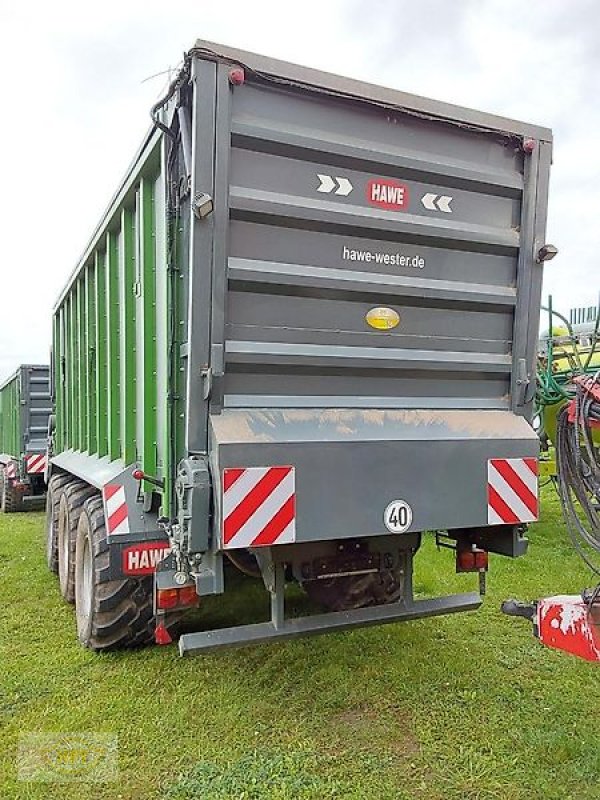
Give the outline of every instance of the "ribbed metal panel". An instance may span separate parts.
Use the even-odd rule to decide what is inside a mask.
[[[230,215],[224,397],[225,406],[328,406],[477,408],[506,407],[510,393],[524,186],[524,155],[510,138],[324,97],[320,98],[278,87],[248,85],[233,94],[230,166]],[[406,203],[402,209],[384,210],[369,200],[369,186],[372,181],[394,181],[404,187]],[[373,306],[390,307],[400,315],[400,325],[389,331],[372,330],[365,317]],[[432,208],[433,198],[451,198]]]
[[[40,365],[24,365],[0,387],[0,453],[16,458],[29,454],[42,453],[46,451],[48,420],[51,410],[49,382],[49,367]]]
[[[54,334],[55,401],[57,422],[55,452],[74,451],[126,464],[139,463],[151,476],[167,472],[166,397],[158,388],[167,386],[167,354],[158,350],[167,347],[167,314],[163,303],[157,310],[157,293],[164,297],[166,284],[165,253],[164,181],[160,140],[151,140],[106,216],[83,260],[55,309]]]

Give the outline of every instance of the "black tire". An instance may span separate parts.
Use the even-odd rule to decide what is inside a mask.
[[[75,558],[75,587],[77,626],[77,634],[81,644],[95,651],[101,651],[146,645],[154,642],[153,577],[109,579],[109,552],[102,499],[97,496],[86,501],[79,519]],[[169,624],[170,630],[175,623],[174,618]]]
[[[70,475],[59,473],[51,477],[47,488],[46,505],[46,559],[49,570],[54,574],[58,574],[58,542],[57,538],[58,516],[60,496],[66,485],[73,479]]]
[[[58,504],[57,531],[57,551],[59,583],[61,594],[68,603],[75,603],[75,552],[78,523],[85,501],[98,492],[94,488],[78,480],[74,479],[62,488]]]
[[[342,611],[397,602],[402,598],[404,591],[404,576],[400,568],[396,569],[385,570],[381,572],[362,575],[350,575],[321,580],[306,581],[303,585],[310,599],[332,611]]]
[[[5,468],[1,471],[3,472],[2,485],[2,493],[0,502],[0,506],[3,513],[15,513],[22,510],[22,498],[20,493],[14,489],[6,475]]]
[[[4,504],[4,499],[3,495],[4,491],[5,469],[3,465],[0,465],[0,512],[4,511],[3,510]]]

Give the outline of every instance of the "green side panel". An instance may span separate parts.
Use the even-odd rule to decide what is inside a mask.
[[[173,411],[169,406],[169,397],[176,397],[182,387],[178,346],[185,341],[187,305],[178,284],[182,282],[175,268],[171,277],[167,269],[166,196],[163,167],[169,145],[158,134],[153,135],[116,195],[57,305],[53,329],[53,351],[55,355],[56,454],[68,449],[87,451],[91,458],[103,458],[129,466],[138,463],[147,473],[164,479],[170,486],[170,476],[181,453],[183,422],[176,419],[183,409],[183,397],[177,399],[178,407]],[[173,230],[181,236],[179,222],[173,218]],[[171,298],[178,308],[170,306]]]
[[[13,455],[20,456],[24,449],[22,438],[22,428],[21,421],[22,417],[21,394],[21,383],[19,378],[13,382],[12,393],[12,412],[11,416],[12,420],[11,430],[12,446]]]
[[[69,298],[66,297],[60,307],[61,327],[61,353],[62,357],[61,370],[63,408],[57,408],[57,415],[60,415],[62,419],[62,449],[70,449],[70,418],[69,369],[70,365],[69,358]]]
[[[16,458],[20,457],[22,453],[20,386],[20,373],[18,372],[13,378],[6,383],[0,391],[0,453],[6,454]]]
[[[53,343],[51,368],[52,370],[52,379],[54,387],[54,404],[59,408],[63,407],[62,399],[58,399],[61,391],[60,376],[61,353],[60,352],[60,311],[53,316],[52,325],[52,339]],[[54,435],[55,447],[60,451],[62,448],[62,420],[56,414]]]
[[[111,460],[120,458],[120,395],[120,313],[118,248],[117,237],[114,232],[108,231],[106,241],[107,263],[106,275],[107,295],[108,365],[107,375],[108,383],[107,404],[108,420],[108,454]]]
[[[96,397],[97,393],[96,386],[97,381],[96,364],[96,315],[95,308],[96,294],[95,290],[96,272],[96,266],[94,262],[88,266],[85,272],[86,280],[85,306],[86,310],[86,338],[87,350],[86,354],[87,364],[87,370],[86,374],[87,380],[86,390],[87,402],[87,428],[86,432],[87,450],[90,454],[97,453],[96,418]]]
[[[64,303],[59,309],[54,318],[53,360],[54,374],[54,403],[56,426],[54,441],[54,449],[59,452],[65,449],[65,370]]]
[[[58,310],[59,326],[59,341],[54,343],[55,351],[60,351],[60,359],[54,357],[61,388],[56,397],[56,415],[60,422],[60,439],[55,442],[56,452],[61,452],[69,447],[69,408],[68,375],[68,302],[66,298]]]
[[[76,383],[78,372],[78,366],[76,342],[77,326],[76,312],[77,292],[77,284],[75,284],[69,298],[69,389],[70,393],[69,408],[70,425],[69,432],[69,446],[73,449],[77,449],[78,445],[77,427],[78,423],[78,398],[77,394]]]
[[[120,362],[121,378],[121,425],[122,457],[126,464],[132,464],[136,459],[136,345],[135,300],[134,290],[136,249],[135,244],[135,217],[132,210],[124,208],[121,215],[121,231],[119,239],[119,280],[121,315],[121,357]]]
[[[158,475],[157,452],[158,433],[157,426],[157,347],[156,324],[156,238],[154,182],[147,178],[143,178],[140,183],[138,198],[138,240],[139,244],[138,273],[136,284],[136,295],[138,299],[138,307],[141,317],[138,329],[140,349],[138,362],[141,366],[138,382],[138,398],[141,398],[141,406],[138,411],[142,421],[142,436],[138,444],[142,468],[148,475]]]
[[[22,408],[21,403],[21,383],[19,378],[13,382],[12,387],[11,427],[12,453],[17,456],[21,455],[23,451],[22,432],[21,420],[22,416],[21,412]]]
[[[77,449],[82,450],[86,449],[85,437],[87,413],[86,392],[86,347],[85,334],[84,281],[85,269],[82,276],[77,282],[77,306],[76,310],[77,320],[76,327],[77,369],[76,377],[78,418],[77,423]]]
[[[63,393],[65,404],[63,416],[64,422],[64,435],[63,446],[66,450],[72,446],[71,409],[71,390],[70,373],[71,367],[70,336],[70,297],[67,297],[62,308],[63,336],[63,347],[64,362],[62,366],[63,382],[64,389]]]
[[[81,396],[80,404],[82,412],[80,423],[80,448],[83,452],[88,450],[88,442],[87,438],[89,410],[89,395],[88,391],[89,379],[89,348],[87,319],[88,267],[83,270],[80,287],[80,377],[79,388]]]
[[[108,430],[106,410],[108,402],[107,319],[106,286],[106,252],[96,253],[95,262],[95,370],[96,376],[94,409],[95,413],[95,435],[98,455],[102,457],[108,455]]]

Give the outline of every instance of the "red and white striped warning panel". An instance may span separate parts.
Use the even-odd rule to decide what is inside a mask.
[[[128,516],[128,511],[124,486],[117,484],[106,484],[103,489],[107,530],[108,535],[128,534],[130,532]]]
[[[537,521],[539,514],[538,485],[538,461],[534,458],[518,458],[514,459],[492,459],[488,461],[488,524],[492,525],[503,524],[513,524]]]
[[[26,471],[30,474],[39,474],[44,472],[46,468],[46,454],[34,454],[26,456]]]
[[[7,478],[12,479],[16,478],[17,474],[17,468],[15,462],[9,462],[6,466],[6,474]]]
[[[223,545],[225,549],[265,546],[295,542],[295,528],[296,506],[295,483],[295,469],[290,466],[273,466],[269,467],[227,468],[223,472]]]

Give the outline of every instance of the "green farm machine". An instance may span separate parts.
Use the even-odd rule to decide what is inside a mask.
[[[543,455],[540,461],[540,475],[555,484],[560,499],[567,528],[575,547],[593,573],[600,575],[600,425],[600,306],[572,309],[569,319],[554,311],[551,297],[545,310],[548,315],[548,329],[541,337],[537,372],[536,417]],[[600,584],[594,588],[585,590],[579,595],[554,596],[529,604],[511,600],[503,604],[503,611],[510,615],[523,616],[533,620],[535,634],[546,645],[572,653],[587,660],[600,662]]]
[[[600,370],[600,306],[572,309],[568,318],[556,311],[550,297],[547,305],[542,308],[548,314],[548,329],[541,334],[538,363],[536,404],[537,408],[536,420],[542,443],[542,448],[546,455],[540,465],[541,473],[549,477],[557,474],[554,453],[550,447],[551,442],[556,444],[558,420],[561,411],[567,402],[573,398],[575,393],[574,378],[584,375],[592,376]]]
[[[48,365],[26,365],[19,366],[14,374],[0,384],[0,511],[7,513],[43,507],[46,490],[45,475],[47,467],[47,432],[51,406]]]

